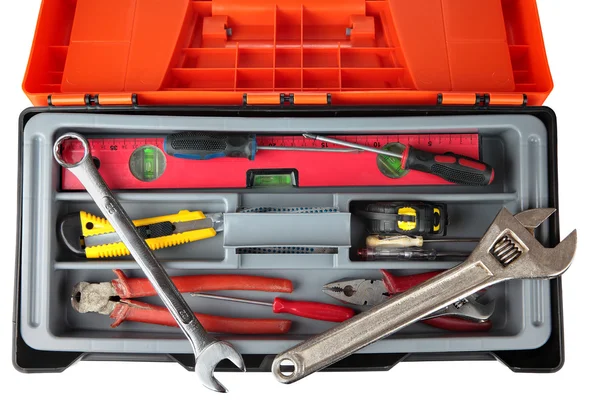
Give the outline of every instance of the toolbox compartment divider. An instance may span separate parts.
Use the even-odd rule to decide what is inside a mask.
[[[310,207],[336,207],[339,203],[339,196],[357,196],[357,198],[365,198],[365,196],[374,201],[387,198],[393,193],[393,197],[398,200],[427,201],[433,194],[443,202],[469,202],[473,203],[488,202],[508,202],[518,199],[518,193],[513,191],[497,193],[491,192],[476,192],[457,187],[456,193],[445,193],[446,187],[431,189],[431,193],[426,193],[427,189],[406,187],[401,189],[395,188],[388,188],[385,192],[378,188],[364,187],[363,190],[370,192],[367,196],[363,193],[344,192],[342,188],[335,187],[337,193],[329,194],[319,200],[310,200]],[[223,191],[217,193],[204,190],[176,190],[148,192],[140,193],[125,191],[115,193],[116,198],[123,202],[139,202],[196,201],[200,204],[211,203],[223,203],[227,205],[226,210],[239,203],[247,207],[253,207],[261,201],[263,206],[268,197],[258,197],[261,193],[251,189],[239,189],[236,194]],[[77,192],[56,192],[54,196],[56,201],[73,202],[92,202],[87,193],[79,191]],[[302,188],[301,190],[291,189],[278,193],[291,198],[304,194],[313,196],[312,191],[320,190],[313,195],[317,196],[322,195],[322,189],[310,188]],[[356,188],[348,188],[348,190],[356,190]]]
[[[350,247],[350,213],[335,212],[308,213],[236,213],[226,214],[224,220],[224,240],[223,247],[228,248],[288,246],[331,247]]]

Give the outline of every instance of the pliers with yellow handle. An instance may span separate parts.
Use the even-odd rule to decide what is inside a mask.
[[[218,232],[223,230],[223,213],[205,214],[200,211],[191,211],[183,210],[176,214],[133,220],[134,224],[151,249],[155,250],[214,237]],[[74,253],[87,258],[100,258],[124,256],[131,254],[114,229],[106,219],[81,211],[81,212],[68,215],[59,222],[59,236],[63,243]]]

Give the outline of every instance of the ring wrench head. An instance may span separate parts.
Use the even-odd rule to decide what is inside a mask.
[[[71,168],[76,167],[82,164],[90,155],[90,150],[89,143],[82,135],[75,133],[71,132],[65,134],[58,138],[54,144],[53,149],[53,153],[54,157],[58,164],[65,168]],[[80,160],[70,163],[64,160],[62,156],[62,149],[61,147],[64,142],[70,139],[74,139],[78,141],[83,147],[84,153]]]

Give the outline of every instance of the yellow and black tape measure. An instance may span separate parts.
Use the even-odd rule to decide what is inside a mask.
[[[365,205],[355,212],[367,221],[367,229],[369,234],[381,234],[379,235],[399,234],[429,236],[445,236],[448,222],[447,208],[445,204],[439,203],[411,202],[378,202]]]

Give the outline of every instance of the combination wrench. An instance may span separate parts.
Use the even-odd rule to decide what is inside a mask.
[[[443,308],[475,293],[493,284],[512,279],[548,279],[556,277],[565,272],[573,260],[577,244],[577,234],[575,230],[554,248],[546,248],[534,237],[533,230],[554,213],[556,209],[531,209],[513,216],[507,209],[503,207],[471,255],[461,264],[436,276],[404,293],[393,296],[388,300],[276,356],[271,368],[277,380],[283,383],[292,383],[326,367],[375,342]],[[290,372],[281,368],[289,363],[294,369]]]
[[[215,378],[213,372],[218,363],[227,358],[240,369],[245,371],[244,361],[240,354],[227,342],[217,340],[206,332],[187,303],[176,288],[171,279],[144,240],[138,233],[125,211],[99,173],[91,157],[89,144],[85,137],[76,133],[66,133],[57,139],[53,148],[53,153],[56,160],[61,166],[71,171],[80,181],[117,233],[156,290],[157,293],[191,343],[195,359],[195,372],[205,387],[218,392],[227,392],[226,388]],[[68,139],[78,140],[84,148],[84,155],[80,160],[72,163],[66,162],[63,158],[61,152],[61,144]]]

